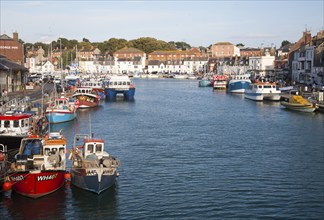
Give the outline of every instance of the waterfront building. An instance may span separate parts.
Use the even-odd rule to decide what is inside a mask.
[[[23,89],[22,86],[26,81],[27,75],[27,69],[23,66],[6,58],[5,56],[1,55],[0,56],[0,90],[1,92],[4,88],[7,92],[21,91]]]
[[[149,60],[148,63],[148,70],[147,68],[148,73],[165,73],[167,72],[166,65],[166,61],[154,60]]]
[[[97,48],[92,47],[89,49],[85,49],[87,48],[82,47],[80,51],[79,49],[76,53],[76,58],[79,60],[84,61],[88,61],[96,59],[101,53],[101,51]]]
[[[16,32],[13,33],[13,38],[10,38],[8,35],[4,34],[0,35],[0,55],[2,55],[4,56],[11,61],[21,65],[23,66],[24,64],[24,54],[23,47],[21,42],[19,42],[18,33]]]
[[[208,63],[208,58],[206,57],[196,57],[192,58],[188,58],[184,59],[182,68],[181,72],[190,73],[204,72],[206,67],[207,61]]]
[[[270,55],[270,51],[266,51],[264,56],[253,57],[249,57],[249,70],[251,70],[252,76],[253,77],[267,77],[273,73],[274,73],[274,64],[275,56]]]
[[[148,60],[157,60],[161,61],[176,60],[182,60],[190,58],[191,59],[198,57],[205,57],[205,55],[204,54],[200,52],[200,50],[196,48],[191,48],[193,49],[182,51],[178,50],[172,51],[163,51],[157,50],[159,51],[154,51],[148,55]]]
[[[243,57],[256,57],[261,56],[261,52],[260,48],[240,48],[240,56]]]
[[[291,70],[291,77],[294,82],[303,84],[315,87],[322,87],[324,84],[324,31],[320,31],[317,35],[310,39],[310,31],[305,31],[302,38],[294,45],[294,51],[290,52]]]
[[[211,47],[211,56],[217,58],[223,57],[227,57],[240,56],[240,49],[236,46],[229,42],[220,42],[213,44]]]

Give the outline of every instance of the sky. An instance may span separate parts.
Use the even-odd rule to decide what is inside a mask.
[[[236,1],[232,0],[223,1],[219,0],[209,1],[152,1],[146,0],[112,1],[104,0],[98,1],[76,0],[72,1],[56,0],[35,1],[13,0],[0,0],[0,33],[12,37],[12,33],[16,31],[25,43],[34,43],[39,42],[48,43],[61,37],[81,41],[84,37],[92,42],[103,42],[113,38],[120,38],[131,40],[143,37],[151,37],[168,42],[173,41],[183,41],[194,47],[202,46],[207,47],[218,42],[228,42],[235,44],[242,43],[246,47],[281,46],[282,41],[287,40],[292,43],[298,41],[306,29],[314,35],[324,29],[324,0],[292,0],[286,1],[274,0],[270,1],[260,0],[249,1],[241,0]]]

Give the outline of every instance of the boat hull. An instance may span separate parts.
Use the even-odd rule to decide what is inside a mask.
[[[225,81],[214,81],[213,88],[215,90],[226,90],[227,86],[227,82]]]
[[[61,123],[74,120],[75,119],[77,115],[76,111],[72,112],[68,111],[51,111],[53,112],[48,112],[47,111],[46,116],[49,122],[53,124],[57,123]]]
[[[115,183],[117,175],[115,171],[114,174],[110,175],[101,175],[101,179],[99,182],[99,178],[98,174],[92,175],[87,175],[85,170],[83,169],[71,169],[71,183],[76,186],[82,189],[93,192],[97,194],[99,194],[104,191],[113,186]]]
[[[116,101],[116,98],[118,94],[122,94],[124,98],[124,100],[129,101],[130,101],[134,100],[135,92],[135,88],[131,88],[127,90],[119,90],[108,88],[106,88],[105,91],[106,95],[106,99],[110,101]]]
[[[280,104],[286,108],[292,110],[301,112],[305,112],[310,113],[315,111],[317,109],[314,107],[310,104],[305,105],[301,104],[293,104],[285,101],[281,101]]]
[[[64,177],[65,171],[61,170],[62,171],[48,171],[34,172],[36,173],[30,172],[20,172],[10,175],[10,179],[13,184],[13,190],[17,193],[27,197],[34,198],[38,198],[49,194],[54,192],[63,186],[65,181]]]
[[[244,93],[247,88],[248,90],[250,83],[250,81],[246,80],[230,80],[228,86],[228,92],[235,93]]]
[[[256,101],[262,101],[266,100],[273,101],[279,101],[281,97],[281,95],[276,93],[266,93],[268,94],[262,93],[246,92],[245,93],[245,98]]]
[[[211,86],[211,84],[210,80],[205,80],[203,79],[199,81],[199,87],[207,87]]]

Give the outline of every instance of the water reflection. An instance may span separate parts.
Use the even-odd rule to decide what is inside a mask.
[[[60,189],[53,193],[38,199],[32,199],[18,194],[13,191],[10,193],[6,193],[3,198],[2,203],[7,209],[9,216],[13,218],[26,219],[46,218],[65,219],[65,206],[66,192],[64,187],[60,188]]]
[[[98,195],[94,193],[87,191],[71,185],[71,202],[73,205],[73,213],[68,214],[72,216],[66,216],[71,217],[78,219],[83,218],[96,218],[111,219],[115,219],[118,215],[117,198],[118,187],[116,183],[115,185],[102,193]]]

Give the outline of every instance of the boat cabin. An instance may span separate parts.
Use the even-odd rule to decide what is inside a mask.
[[[95,91],[94,93],[92,88],[80,87],[76,89],[75,94],[95,94]]]
[[[33,116],[29,114],[18,114],[11,112],[7,112],[6,114],[2,115],[0,115],[0,135],[4,134],[5,135],[27,136],[30,126],[30,118]]]
[[[22,139],[21,145],[18,153],[16,157],[15,171],[32,170],[64,170],[65,167],[66,139],[58,132],[54,132],[43,138],[26,138]]]
[[[81,87],[97,88],[98,88],[98,89],[103,87],[102,84],[102,82],[92,81],[85,81],[81,83]]]
[[[118,90],[129,90],[129,88],[133,88],[134,87],[132,82],[131,81],[128,76],[112,76],[108,84],[108,88]]]
[[[104,140],[102,139],[85,139],[83,149],[84,147],[84,153],[83,157],[87,159],[95,156],[99,159],[103,158],[102,157],[107,155],[108,154],[104,152]]]

